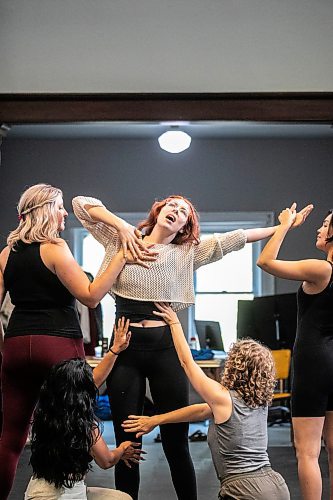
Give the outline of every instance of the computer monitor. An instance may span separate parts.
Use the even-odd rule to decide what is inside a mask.
[[[221,332],[220,325],[218,321],[213,321],[195,320],[195,325],[201,349],[209,348],[215,350],[219,350],[224,351],[224,347]]]
[[[263,343],[271,349],[278,349],[285,348],[292,349],[295,338],[297,318],[296,294],[293,293],[268,296],[257,297],[252,300],[238,300],[237,330],[237,338],[250,337]]]

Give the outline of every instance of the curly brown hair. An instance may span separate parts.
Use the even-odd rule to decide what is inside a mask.
[[[274,361],[270,350],[258,342],[249,338],[240,340],[233,344],[227,358],[221,381],[223,386],[230,390],[234,390],[250,408],[265,407],[271,403],[276,382]]]

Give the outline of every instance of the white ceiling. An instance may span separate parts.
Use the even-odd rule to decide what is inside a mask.
[[[242,122],[230,121],[226,122],[212,121],[201,121],[199,122],[95,122],[48,124],[12,125],[7,134],[8,138],[69,139],[87,138],[114,139],[138,139],[155,138],[172,127],[176,127],[190,134],[194,138],[211,139],[252,138],[333,138],[333,124],[280,123]]]

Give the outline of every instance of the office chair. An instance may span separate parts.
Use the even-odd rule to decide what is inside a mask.
[[[271,426],[275,424],[278,424],[290,422],[291,418],[290,405],[291,394],[288,388],[289,377],[291,361],[291,350],[289,349],[271,350],[274,359],[276,372],[277,386],[273,396],[273,403],[268,412],[268,425]],[[276,402],[279,404],[274,404]]]

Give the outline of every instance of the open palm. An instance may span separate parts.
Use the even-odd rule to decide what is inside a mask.
[[[308,216],[312,211],[314,207],[312,204],[309,204],[297,213],[294,221],[292,227],[297,227],[303,224],[307,218]]]

